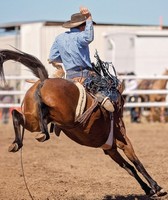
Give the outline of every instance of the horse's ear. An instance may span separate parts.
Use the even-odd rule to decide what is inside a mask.
[[[168,75],[168,68],[166,67],[164,72],[163,75]]]

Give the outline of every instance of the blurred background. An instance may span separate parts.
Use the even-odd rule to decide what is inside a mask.
[[[149,111],[153,106],[156,110],[155,119],[161,121],[160,112],[159,108],[164,107],[163,115],[167,118],[167,80],[168,58],[167,54],[168,50],[168,14],[167,10],[168,5],[168,1],[164,0],[143,0],[139,1],[131,0],[108,0],[104,1],[88,0],[83,1],[79,0],[68,1],[64,0],[60,1],[56,0],[45,1],[33,0],[25,1],[21,0],[11,1],[7,0],[1,2],[0,23],[0,49],[13,49],[13,47],[31,54],[39,58],[46,67],[51,77],[54,69],[47,61],[49,54],[50,48],[56,36],[62,32],[67,31],[62,27],[62,23],[70,19],[71,14],[78,12],[81,5],[88,7],[92,14],[94,21],[97,23],[94,28],[95,32],[95,38],[90,47],[90,52],[93,63],[95,51],[97,49],[100,57],[103,61],[112,62],[120,78],[124,81],[125,87],[124,96],[126,101],[125,108],[126,113],[131,114],[130,121],[140,123],[142,115],[149,115]],[[32,74],[22,65],[10,61],[5,63],[5,73],[9,90],[1,85],[0,98],[1,117],[4,108],[8,108],[9,112],[13,108],[19,107],[25,93],[31,84],[26,82],[26,79],[35,79]],[[158,87],[153,90],[153,83],[159,82]],[[9,97],[13,96],[5,102],[3,100],[5,96]],[[154,98],[154,95],[162,96],[164,98]]]

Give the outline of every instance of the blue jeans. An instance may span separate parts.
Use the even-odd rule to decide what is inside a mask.
[[[78,71],[71,69],[73,70],[67,70],[66,73],[66,78],[68,79],[72,79],[77,77],[81,77],[85,78],[88,77],[89,71],[88,69],[80,70],[82,71]]]

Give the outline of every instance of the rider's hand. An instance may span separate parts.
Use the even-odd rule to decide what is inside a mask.
[[[52,66],[56,68],[57,69],[62,69],[62,65],[60,63],[56,62],[52,61],[54,62],[51,62]]]
[[[81,6],[80,9],[80,13],[86,16],[87,19],[92,20],[92,17],[90,12],[87,7],[85,7]]]

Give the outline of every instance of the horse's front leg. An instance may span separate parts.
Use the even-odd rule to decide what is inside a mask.
[[[155,107],[151,107],[150,109],[149,120],[152,124],[155,120],[158,120],[154,118],[156,118],[156,108]]]
[[[160,122],[165,123],[166,122],[165,115],[165,107],[163,105],[160,109]]]
[[[137,180],[141,187],[144,191],[146,194],[151,196],[153,194],[152,190],[139,176],[136,171],[134,167],[127,162],[120,154],[117,150],[118,149],[111,149],[109,150],[104,150],[105,154],[109,155],[118,165],[119,163],[119,166],[123,168],[132,176]]]
[[[119,138],[116,141],[117,146],[124,151],[125,154],[130,161],[134,164],[136,168],[144,177],[148,182],[150,186],[152,189],[153,193],[157,195],[158,196],[163,196],[167,194],[168,193],[164,191],[162,187],[160,187],[154,179],[150,176],[146,170],[143,165],[138,158],[135,153],[131,143],[127,136],[126,135],[126,130],[125,130],[123,121],[121,121],[120,135],[121,136],[123,136],[123,138]]]
[[[21,125],[22,125],[24,129],[24,119],[22,114],[16,110],[14,109],[12,112],[12,116],[14,129],[15,133],[15,139],[11,145],[9,147],[8,151],[11,152],[15,152],[19,150],[23,145],[22,140],[21,129]]]

